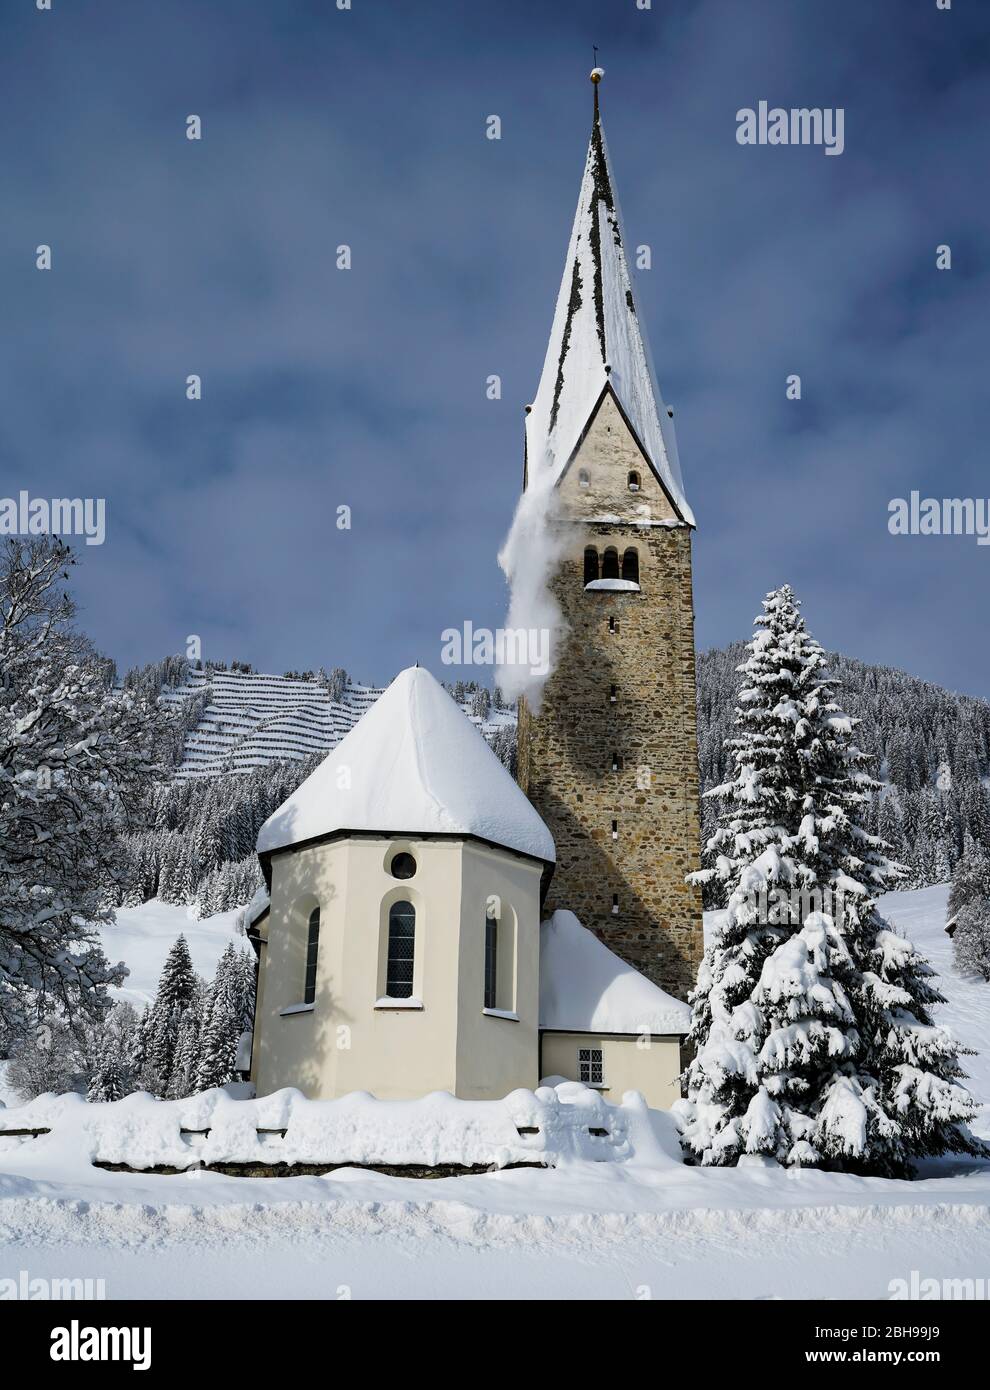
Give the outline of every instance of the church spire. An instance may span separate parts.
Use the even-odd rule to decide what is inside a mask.
[[[591,75],[594,91],[594,116],[585,169],[545,361],[537,395],[525,421],[529,478],[545,467],[559,480],[605,391],[612,390],[645,456],[684,522],[695,523],[683,489],[672,422],[660,395],[645,334],[637,317],[625,252],[623,228],[600,114],[599,85],[604,71],[596,66]]]

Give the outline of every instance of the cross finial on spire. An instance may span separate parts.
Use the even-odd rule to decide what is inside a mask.
[[[597,57],[598,51],[597,45],[593,45],[594,61],[595,65],[590,75],[590,79],[594,87],[594,113],[596,121],[599,119],[599,93],[598,89],[600,81],[604,74],[604,70],[599,66]]]

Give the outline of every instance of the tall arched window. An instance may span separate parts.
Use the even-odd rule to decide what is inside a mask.
[[[586,547],[584,554],[584,582],[586,585],[597,580],[599,576],[599,566],[597,550],[593,547]]]
[[[629,548],[624,552],[622,560],[622,576],[623,580],[628,580],[638,584],[639,582],[638,553],[634,548]]]
[[[498,920],[486,915],[485,926],[484,985],[484,1008],[495,1009],[497,1005],[498,989]]]
[[[310,1004],[315,1002],[319,940],[320,916],[320,909],[317,905],[310,914],[308,922],[305,969],[303,1003]]]
[[[620,576],[618,552],[614,547],[609,547],[604,551],[602,570],[602,579],[618,579]]]
[[[413,991],[414,953],[415,945],[415,909],[409,901],[399,901],[391,905],[389,912],[386,994],[388,998],[411,998]]]

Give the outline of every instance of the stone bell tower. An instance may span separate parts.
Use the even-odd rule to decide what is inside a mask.
[[[671,413],[663,404],[633,297],[622,227],[599,110],[597,68],[593,130],[544,368],[534,403],[527,411],[525,489],[538,480],[552,496],[549,524],[561,551],[550,585],[567,626],[537,714],[524,700],[520,701],[518,782],[553,832],[558,861],[545,906],[569,908],[611,948],[662,987],[681,997],[693,986],[703,948],[700,891],[684,883],[685,875],[699,866],[700,830],[691,554],[693,518],[681,480]]]

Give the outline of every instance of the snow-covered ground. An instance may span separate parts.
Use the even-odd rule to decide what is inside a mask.
[[[658,1148],[649,1159],[624,1163],[569,1162],[554,1170],[517,1169],[476,1176],[423,1181],[384,1177],[349,1168],[324,1177],[264,1179],[116,1174],[94,1168],[62,1144],[39,1138],[0,1151],[0,1275],[105,1278],[108,1297],[340,1297],[886,1298],[893,1279],[986,1277],[990,1272],[990,1165],[961,1160],[935,1163],[914,1183],[806,1172],[790,1174],[758,1164],[724,1172],[686,1168],[675,1160],[667,1117],[654,1117]],[[940,1020],[982,1055],[969,1059],[973,1090],[990,1101],[990,987],[959,980],[952,970],[943,887],[889,896],[883,907],[924,948],[942,974],[948,1000]]]

